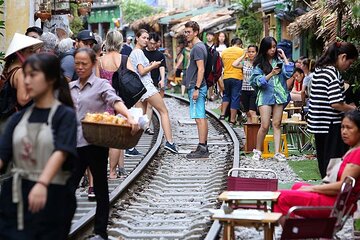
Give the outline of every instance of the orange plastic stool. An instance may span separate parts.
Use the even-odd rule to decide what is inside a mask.
[[[263,149],[262,158],[270,158],[274,157],[275,153],[269,151],[269,143],[274,142],[274,138],[273,135],[266,135],[265,140],[264,138]],[[288,156],[288,148],[286,134],[281,134],[280,152],[284,154],[287,158]]]

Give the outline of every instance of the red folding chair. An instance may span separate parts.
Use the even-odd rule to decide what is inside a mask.
[[[334,207],[305,207],[295,206],[290,209],[285,218],[285,223],[281,237],[281,240],[296,239],[321,238],[332,239],[334,234],[334,230],[337,219],[336,217],[327,217],[311,218],[307,218],[291,217],[299,211],[326,211],[330,212]]]
[[[336,237],[336,232],[342,229],[353,208],[356,203],[349,203],[349,198],[352,193],[353,188],[355,184],[355,179],[349,176],[344,179],[341,189],[333,206],[320,207],[296,206],[291,208],[286,216],[285,224],[281,239],[296,239],[319,238],[327,238],[331,239]],[[303,218],[295,215],[300,211],[313,211],[316,210],[329,211],[329,217],[325,217]]]
[[[350,195],[353,194],[352,191],[355,185],[356,180],[352,177],[351,176],[347,176],[344,180],[342,184],[340,193],[337,197],[334,207],[330,215],[332,217],[336,217],[337,219],[335,227],[335,233],[341,230],[345,224],[347,220],[356,206],[359,195],[359,193],[358,193],[355,201],[353,202],[349,202],[350,200]]]
[[[227,190],[230,191],[278,191],[278,180],[276,172],[266,169],[239,168],[234,168],[228,171]],[[272,178],[246,177],[239,176],[239,172],[252,172],[257,173],[264,172],[268,173],[273,176]]]
[[[239,168],[234,168],[228,171],[227,190],[230,191],[277,191],[278,187],[278,180],[276,172],[266,169]],[[258,209],[266,211],[269,210],[265,201],[263,204],[238,204],[234,203],[229,205],[233,209],[239,208],[254,209]],[[270,176],[263,178],[259,178],[255,173],[268,173]],[[246,172],[253,172],[253,175],[251,177],[245,176],[241,176]]]

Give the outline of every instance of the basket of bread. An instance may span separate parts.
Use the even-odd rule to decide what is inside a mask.
[[[140,130],[133,135],[131,132],[132,128],[131,128],[130,124],[128,124],[126,119],[119,116],[112,115],[106,112],[104,113],[87,113],[85,117],[82,122],[83,135],[87,142],[94,145],[102,146],[111,148],[122,149],[128,149],[136,146],[142,134],[143,130]]]

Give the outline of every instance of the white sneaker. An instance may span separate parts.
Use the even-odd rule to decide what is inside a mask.
[[[280,153],[276,153],[274,156],[274,159],[278,161],[279,162],[285,162],[287,160],[284,154]]]
[[[261,158],[262,152],[256,149],[253,149],[253,153],[252,160],[257,161],[259,161]]]

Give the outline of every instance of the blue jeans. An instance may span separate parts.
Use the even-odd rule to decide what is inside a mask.
[[[240,80],[232,78],[227,78],[229,79],[224,79],[224,85],[225,89],[224,91],[223,102],[230,102],[230,109],[240,110],[240,100],[242,85],[242,80]]]

